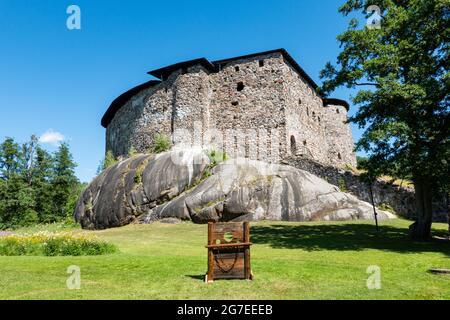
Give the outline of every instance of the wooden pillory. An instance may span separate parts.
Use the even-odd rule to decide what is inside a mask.
[[[216,279],[244,279],[253,280],[250,263],[250,247],[252,244],[250,241],[249,222],[229,223],[222,223],[208,222],[208,244],[206,247],[208,250],[208,271],[205,277],[205,283],[212,282]]]

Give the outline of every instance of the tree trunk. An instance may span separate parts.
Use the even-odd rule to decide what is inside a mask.
[[[449,194],[446,194],[446,200],[448,216],[448,225],[449,223],[448,232],[448,236],[449,236],[448,238],[450,239],[450,198]]]
[[[417,240],[427,240],[431,239],[432,212],[432,195],[431,184],[428,180],[424,179],[418,179],[414,181],[416,203],[417,217],[416,221],[409,228],[412,239]]]

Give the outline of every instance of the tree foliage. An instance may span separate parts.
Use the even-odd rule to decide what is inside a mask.
[[[412,237],[419,239],[427,239],[430,235],[432,216],[431,204],[433,195],[437,192],[449,192],[450,158],[450,122],[449,107],[450,77],[449,71],[450,57],[450,0],[383,0],[371,1],[349,0],[338,10],[345,15],[362,11],[367,19],[372,13],[364,13],[368,5],[378,5],[382,10],[381,28],[377,29],[360,26],[358,19],[352,19],[347,30],[337,36],[342,48],[335,65],[328,63],[320,75],[325,80],[321,89],[325,95],[340,86],[359,89],[353,101],[359,108],[355,115],[348,119],[366,130],[357,144],[357,149],[366,151],[370,157],[365,165],[369,175],[374,177],[385,174],[401,178],[411,177],[415,186],[417,205],[417,222],[411,227]]]
[[[72,215],[76,200],[80,193],[80,184],[74,173],[75,164],[67,144],[62,144],[54,154],[50,154],[39,146],[37,136],[32,136],[28,142],[20,145],[11,138],[6,138],[0,145],[0,229],[33,224],[40,222],[51,222],[63,220]]]

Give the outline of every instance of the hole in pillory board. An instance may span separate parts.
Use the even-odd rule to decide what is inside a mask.
[[[224,234],[224,238],[225,242],[230,243],[233,239],[233,234],[229,232],[227,232]]]

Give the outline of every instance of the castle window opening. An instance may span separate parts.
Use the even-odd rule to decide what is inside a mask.
[[[300,98],[298,101],[299,105],[303,104],[302,103],[302,100]]]
[[[336,113],[339,114],[340,113],[339,109],[336,109]]]
[[[263,67],[264,65],[264,60],[259,60],[259,67]]]
[[[309,116],[309,108],[308,106],[306,110],[307,112],[307,116]]]
[[[338,153],[338,159],[341,160],[342,158],[340,153]]]
[[[303,142],[304,147],[305,146],[307,145],[307,141],[305,139]]]
[[[237,91],[241,91],[244,89],[244,85],[243,82],[238,82],[237,85]]]
[[[237,73],[240,69],[239,68],[239,66],[235,66],[235,70]]]
[[[238,106],[239,102],[237,101],[233,101],[232,104],[234,106]]]
[[[290,138],[290,144],[291,154],[294,155],[297,153],[297,149],[295,137],[292,135]]]

